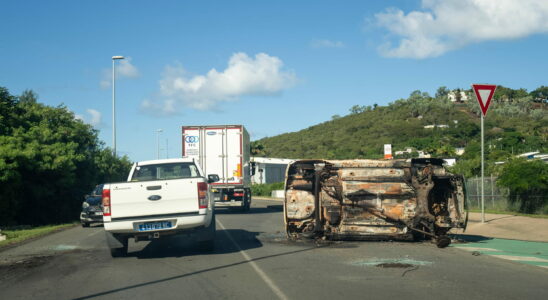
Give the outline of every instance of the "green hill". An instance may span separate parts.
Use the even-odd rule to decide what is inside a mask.
[[[426,93],[415,91],[408,98],[395,101],[387,106],[353,106],[347,116],[333,116],[332,120],[298,131],[260,139],[253,144],[260,149],[260,155],[271,157],[288,158],[315,158],[338,159],[383,158],[383,144],[393,144],[393,153],[411,147],[416,150],[428,152],[434,157],[456,157],[455,148],[466,148],[459,162],[462,172],[469,176],[478,173],[477,167],[480,154],[480,127],[479,108],[471,90],[464,91],[470,99],[465,102],[452,102],[448,99],[447,90],[443,87],[438,90],[436,97],[431,97]],[[548,87],[543,86],[528,94],[524,89],[514,90],[503,87],[498,89],[485,120],[486,159],[490,161],[504,160],[515,154],[536,150],[546,152],[546,143],[548,135],[548,119],[546,99],[548,95]],[[417,151],[399,156],[404,157],[418,156]],[[439,125],[432,128],[424,128],[429,125]]]

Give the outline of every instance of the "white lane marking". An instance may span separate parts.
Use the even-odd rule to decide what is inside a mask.
[[[461,249],[469,251],[488,251],[495,252],[499,252],[502,251],[497,249],[491,248],[473,247],[459,247],[457,246],[453,248],[456,248]]]
[[[280,299],[289,299],[276,285],[271,278],[267,276],[265,272],[257,265],[245,251],[241,249],[241,248],[233,238],[226,230],[222,223],[218,220],[216,220],[218,225],[223,229],[223,231],[228,238],[236,247],[242,255],[249,263],[258,274],[263,280]]]
[[[541,262],[548,262],[548,259],[544,259],[535,257],[514,256],[506,255],[491,255],[491,256],[499,258],[504,259],[515,261],[522,261]]]

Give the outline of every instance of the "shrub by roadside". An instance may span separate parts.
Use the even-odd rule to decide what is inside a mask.
[[[76,223],[67,223],[69,224],[51,225],[41,226],[33,228],[29,226],[18,226],[2,228],[1,233],[7,237],[5,241],[0,241],[0,248],[13,244],[19,243],[24,241],[46,235],[57,231],[75,226]]]
[[[252,195],[257,196],[265,196],[270,197],[273,190],[283,190],[284,188],[284,183],[282,182],[277,182],[279,183],[265,184],[255,184],[251,186],[252,194]]]

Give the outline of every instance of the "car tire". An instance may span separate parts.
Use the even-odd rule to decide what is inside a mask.
[[[80,224],[82,224],[82,228],[83,227],[85,228],[90,227],[90,223],[84,222]]]
[[[118,257],[123,257],[127,256],[128,250],[128,238],[126,237],[119,237],[118,240],[122,243],[123,247],[119,248],[110,248],[110,251],[111,255],[113,258]]]

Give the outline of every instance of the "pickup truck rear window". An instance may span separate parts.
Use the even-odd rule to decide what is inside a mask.
[[[144,181],[159,180],[180,179],[187,178],[200,177],[196,165],[193,163],[169,163],[167,164],[159,164],[151,165],[137,166],[132,176],[131,181]]]

